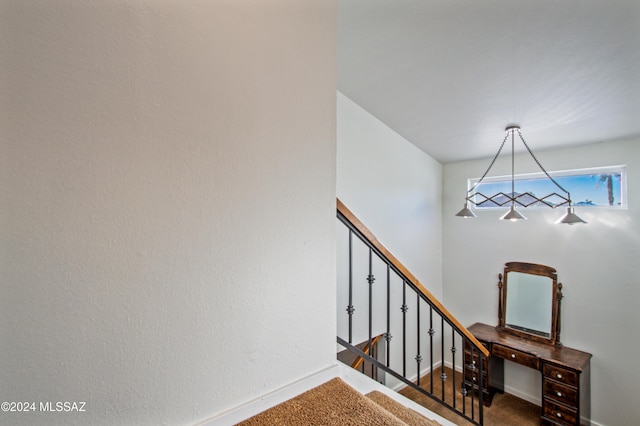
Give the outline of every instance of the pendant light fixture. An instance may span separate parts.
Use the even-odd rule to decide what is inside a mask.
[[[573,224],[578,223],[587,223],[576,215],[571,200],[570,193],[555,181],[544,168],[535,156],[524,139],[519,126],[511,125],[506,128],[506,134],[498,151],[483,175],[468,191],[464,207],[456,216],[466,218],[472,218],[477,217],[469,207],[469,203],[476,205],[489,202],[501,206],[510,203],[509,210],[499,219],[514,221],[527,219],[518,211],[517,206],[525,208],[534,204],[543,204],[552,208],[567,205],[566,214],[555,223]],[[549,180],[567,196],[554,192],[543,197],[536,197],[531,191],[520,194],[515,193],[514,151],[515,137],[516,133],[533,159]],[[511,194],[506,194],[502,192],[489,196],[474,190],[482,182],[496,161],[509,137],[511,135]],[[555,200],[559,198],[562,202],[554,204],[549,201],[552,196]],[[479,203],[476,198],[480,199]]]

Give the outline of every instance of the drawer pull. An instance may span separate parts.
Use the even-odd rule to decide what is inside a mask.
[[[557,396],[560,397],[564,396],[563,395],[561,392],[557,392]]]
[[[512,359],[515,359],[516,357],[516,355],[512,353],[511,356]]]
[[[562,418],[562,415],[559,411],[557,414],[557,417]]]
[[[558,379],[562,379],[562,374],[558,373],[557,376]]]

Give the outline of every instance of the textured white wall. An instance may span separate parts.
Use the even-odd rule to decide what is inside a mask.
[[[4,0],[0,14],[1,159],[0,246],[0,401],[86,401],[86,413],[0,413],[0,424],[188,424],[201,420],[329,366],[335,358],[335,1],[98,1]]]
[[[463,323],[469,325],[478,321],[497,325],[497,276],[507,261],[521,261],[545,264],[557,268],[559,281],[563,283],[562,320],[561,340],[566,345],[593,353],[591,379],[592,420],[598,424],[607,425],[637,424],[640,419],[640,410],[634,396],[640,376],[639,370],[627,362],[630,355],[640,351],[640,344],[637,338],[640,316],[637,306],[640,295],[636,270],[640,262],[640,202],[640,139],[595,144],[535,153],[548,171],[626,164],[628,176],[628,210],[577,209],[577,213],[590,223],[586,225],[557,225],[553,222],[564,213],[559,210],[524,210],[528,220],[512,223],[500,221],[501,211],[483,211],[473,220],[454,217],[464,202],[467,178],[480,177],[491,159],[444,165],[444,201],[443,205],[444,241],[444,299],[447,307],[460,314]],[[507,362],[505,386],[531,400],[540,400],[540,376],[535,371]],[[516,172],[533,172],[537,166],[527,157],[516,156]],[[510,174],[510,157],[502,155],[491,175]],[[534,151],[536,142],[530,142]]]

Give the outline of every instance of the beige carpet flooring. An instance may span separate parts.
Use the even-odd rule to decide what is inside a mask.
[[[408,409],[380,392],[373,392],[364,396],[340,379],[336,378],[238,424],[242,426],[343,426],[400,426],[404,425],[415,426],[421,425],[437,426],[438,423]],[[484,425],[489,426],[515,425],[520,426],[538,426],[540,421],[540,407],[508,394],[495,394],[491,407],[484,407]],[[457,425],[466,426],[471,423],[416,390],[407,387],[399,393]],[[434,389],[437,396],[441,394],[440,370],[435,370]],[[450,386],[445,386],[445,400],[452,405],[453,393]],[[455,396],[457,409],[462,409],[463,397],[458,389]],[[470,397],[465,398],[467,414],[471,415]],[[444,368],[450,382],[453,373],[451,369]],[[425,376],[421,382],[426,385],[430,382],[429,376]],[[456,383],[461,384],[461,375],[457,372]]]
[[[422,415],[414,411],[409,409],[386,395],[377,391],[375,391],[365,395],[369,398],[398,418],[406,424],[410,426],[439,426],[440,424],[434,420],[428,419]]]
[[[400,405],[385,395],[377,392],[364,396],[340,379],[336,378],[238,424],[242,426],[279,426],[336,426],[349,425],[358,426],[369,425],[374,426],[439,425],[434,422],[411,410],[402,409]]]

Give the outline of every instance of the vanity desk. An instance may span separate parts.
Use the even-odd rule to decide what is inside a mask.
[[[590,364],[591,354],[575,349],[565,347],[559,342],[560,328],[560,305],[562,285],[557,283],[554,269],[546,266],[513,262],[505,264],[504,287],[501,273],[498,286],[500,290],[499,317],[499,326],[477,323],[467,329],[489,350],[490,355],[483,364],[482,390],[484,404],[489,407],[496,392],[504,393],[504,359],[540,371],[542,375],[541,398],[542,402],[540,425],[560,425],[564,426],[588,424],[590,417]],[[539,276],[527,284],[541,288],[550,302],[547,310],[551,315],[548,321],[541,322],[547,325],[537,326],[541,319],[522,322],[522,318],[507,314],[517,306],[526,306],[514,300],[514,294],[507,300],[507,288],[513,293],[526,294],[527,305],[540,305],[531,292],[525,290],[522,283],[526,278],[523,274],[541,275],[550,278],[549,287],[542,285]],[[465,346],[465,365],[473,365],[465,369],[464,380],[467,387],[479,390],[473,370],[478,358],[472,359],[472,350]],[[520,287],[516,290],[516,281]]]
[[[538,370],[542,373],[542,398],[541,425],[580,425],[580,418],[590,418],[590,362],[591,354],[562,346],[558,347],[525,339],[496,329],[496,327],[477,323],[468,328],[471,333],[486,346],[491,355],[483,370],[486,374],[483,381],[483,402],[490,407],[493,395],[497,392],[504,393],[504,359]],[[465,356],[470,357],[470,351],[465,350]],[[472,377],[466,374],[465,381]]]

